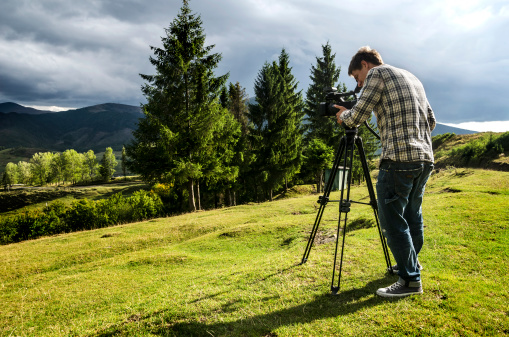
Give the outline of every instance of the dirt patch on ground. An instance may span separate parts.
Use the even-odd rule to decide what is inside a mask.
[[[337,235],[335,231],[331,230],[319,230],[316,234],[314,242],[315,245],[327,244],[326,243],[337,241],[336,240]]]

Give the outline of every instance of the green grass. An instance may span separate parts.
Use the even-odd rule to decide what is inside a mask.
[[[201,212],[84,232],[56,236],[0,247],[0,336],[494,336],[509,335],[509,276],[509,173],[468,169],[441,170],[430,179],[424,204],[426,224],[425,243],[420,259],[424,267],[423,275],[424,295],[396,300],[379,299],[375,294],[376,289],[394,282],[397,277],[385,274],[385,265],[376,227],[369,227],[373,214],[368,206],[354,205],[348,216],[351,227],[347,234],[341,288],[338,295],[330,295],[334,243],[330,239],[337,226],[337,205],[332,203],[327,206],[317,239],[324,244],[314,245],[307,264],[299,265],[317,209],[317,195],[305,195],[269,202]],[[352,187],[352,199],[367,201],[366,186]]]

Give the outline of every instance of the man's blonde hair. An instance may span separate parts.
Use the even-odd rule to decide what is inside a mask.
[[[353,56],[348,69],[348,75],[351,76],[353,71],[362,69],[361,61],[365,61],[374,64],[375,66],[382,65],[383,61],[381,55],[374,49],[372,49],[368,46],[364,46],[359,49],[357,53]]]

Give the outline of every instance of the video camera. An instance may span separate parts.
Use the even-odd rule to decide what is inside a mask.
[[[338,92],[337,88],[331,87],[325,88],[324,91],[326,94],[326,102],[321,102],[319,106],[319,114],[326,117],[331,117],[335,116],[339,109],[335,108],[334,105],[339,105],[344,107],[350,110],[357,102],[357,94],[362,88],[357,86],[354,91],[344,92]],[[349,100],[345,100],[349,98]]]

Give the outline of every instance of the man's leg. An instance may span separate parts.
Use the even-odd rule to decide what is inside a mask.
[[[423,226],[421,205],[425,184],[431,171],[424,167],[428,164],[416,163],[406,163],[382,162],[377,183],[377,197],[379,209],[380,224],[398,266],[400,278],[396,283],[386,288],[381,288],[377,292],[380,296],[393,297],[405,296],[416,293],[422,293],[417,255],[421,250],[423,242]]]
[[[418,255],[422,248],[423,244],[423,226],[422,203],[426,184],[434,166],[430,163],[423,163],[423,172],[416,180],[409,196],[409,200],[404,212],[404,217],[409,227],[410,233],[416,254]]]
[[[376,188],[380,222],[383,233],[399,268],[398,273],[403,280],[410,281],[420,281],[420,271],[417,265],[417,253],[413,243],[409,225],[404,216],[414,184],[414,180],[422,173],[422,165],[418,164],[389,162],[383,162],[380,167]],[[417,230],[413,232],[417,235]]]

